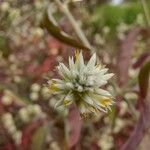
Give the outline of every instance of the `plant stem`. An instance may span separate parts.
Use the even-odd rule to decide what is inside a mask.
[[[75,31],[77,35],[83,43],[85,46],[86,46],[90,49],[92,53],[95,51],[94,49],[90,44],[82,30],[77,22],[73,16],[70,12],[66,4],[67,3],[63,3],[59,0],[55,0],[55,1],[59,7],[62,12],[66,15]]]
[[[144,12],[145,17],[147,22],[147,25],[150,26],[150,16],[148,8],[145,0],[141,0],[142,5]]]

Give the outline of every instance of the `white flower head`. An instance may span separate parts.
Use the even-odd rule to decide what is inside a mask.
[[[103,66],[100,64],[96,64],[96,54],[93,54],[88,63],[86,64],[85,65],[83,57],[82,52],[75,51],[75,62],[73,57],[69,57],[69,67],[66,67],[63,63],[59,63],[57,67],[58,71],[59,74],[61,79],[53,79],[49,81],[47,86],[49,90],[50,93],[59,95],[60,96],[60,100],[56,103],[56,107],[64,105],[65,106],[67,106],[73,103],[75,103],[80,112],[81,116],[85,116],[88,114],[92,113],[96,113],[100,111],[102,111],[106,112],[111,109],[110,106],[114,103],[112,95],[107,91],[102,89],[101,87],[106,84],[107,84],[108,80],[113,76],[113,73],[107,73],[108,69]]]

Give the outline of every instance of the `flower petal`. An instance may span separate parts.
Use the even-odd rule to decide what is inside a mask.
[[[73,102],[74,98],[72,94],[68,94],[64,99],[63,104],[64,106],[68,106],[69,105]]]
[[[100,95],[103,96],[111,96],[111,95],[108,91],[98,88],[99,89],[95,89],[95,93]]]
[[[63,102],[64,98],[62,99],[57,102],[56,103],[54,106],[54,108],[56,108],[60,106],[63,106]]]
[[[93,100],[88,96],[84,96],[83,100],[88,104],[93,105]]]
[[[96,63],[96,53],[94,53],[87,64],[87,68],[89,68],[89,69],[94,67]]]
[[[75,66],[74,62],[73,57],[69,57],[69,67],[70,69],[74,68],[74,64]]]
[[[106,80],[108,80],[113,76],[115,75],[112,73],[108,73],[110,74],[106,74],[101,77],[101,79]]]

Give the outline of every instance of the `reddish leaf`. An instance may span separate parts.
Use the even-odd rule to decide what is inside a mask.
[[[128,78],[128,71],[130,63],[132,53],[134,49],[134,44],[136,40],[138,35],[141,34],[145,35],[150,33],[147,31],[149,31],[149,30],[145,28],[140,28],[138,27],[136,28],[130,32],[129,33],[126,38],[122,43],[118,54],[117,66],[118,72],[118,77],[119,77],[118,81],[120,86],[123,86],[126,82]]]
[[[46,57],[43,61],[41,65],[36,66],[32,65],[28,66],[26,70],[27,70],[27,75],[28,73],[31,77],[32,76],[36,78],[39,78],[43,75],[41,74],[47,73],[52,70],[53,70],[56,62],[55,59],[55,57],[51,55],[51,56]]]
[[[0,148],[0,150],[12,150],[16,149],[14,145],[10,143],[11,144],[6,144],[6,145]]]
[[[135,69],[141,66],[150,56],[150,52],[146,52],[141,55],[140,56],[137,60],[133,65],[132,67]]]
[[[133,132],[126,142],[123,146],[121,150],[136,150],[139,144],[147,131],[147,130],[150,125],[150,119],[149,115],[150,113],[150,109],[149,105],[145,103],[143,106],[143,112],[141,114],[137,124]],[[143,99],[142,101],[144,101]]]
[[[79,113],[75,105],[72,105],[70,108],[70,110],[68,120],[70,128],[70,134],[69,141],[68,145],[69,143],[69,148],[71,148],[76,145],[80,137],[81,126],[81,122]]]
[[[46,43],[48,48],[51,49],[60,49],[62,46],[62,44],[55,39],[49,36],[48,38],[47,36]]]
[[[149,128],[150,124],[150,116],[149,118],[150,110],[149,98],[147,95],[148,89],[149,78],[150,70],[150,61],[148,61],[148,62],[144,64],[139,73],[139,79],[140,95],[141,93],[140,98],[139,100],[142,102],[141,105],[142,109],[140,117],[136,126],[133,132],[127,141],[124,145],[121,150],[133,150],[137,149],[137,147],[141,141],[145,134]],[[147,96],[147,99],[146,97]]]

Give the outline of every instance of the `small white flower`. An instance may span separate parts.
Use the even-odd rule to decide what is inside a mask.
[[[84,63],[82,52],[76,52],[75,55],[75,62],[73,57],[69,57],[69,67],[67,67],[62,63],[59,64],[57,68],[61,79],[53,79],[49,81],[47,86],[51,94],[56,94],[60,96],[60,100],[56,103],[56,107],[64,105],[65,106],[67,106],[73,103],[75,103],[78,108],[80,112],[81,116],[85,116],[90,113],[94,112],[95,113],[102,111],[106,112],[111,109],[110,107],[114,102],[112,96],[108,91],[104,90],[100,87],[106,84],[107,84],[108,80],[114,75],[111,73],[107,73],[108,69],[103,66],[100,64],[96,64],[96,54],[93,54],[93,55],[87,64]]]

